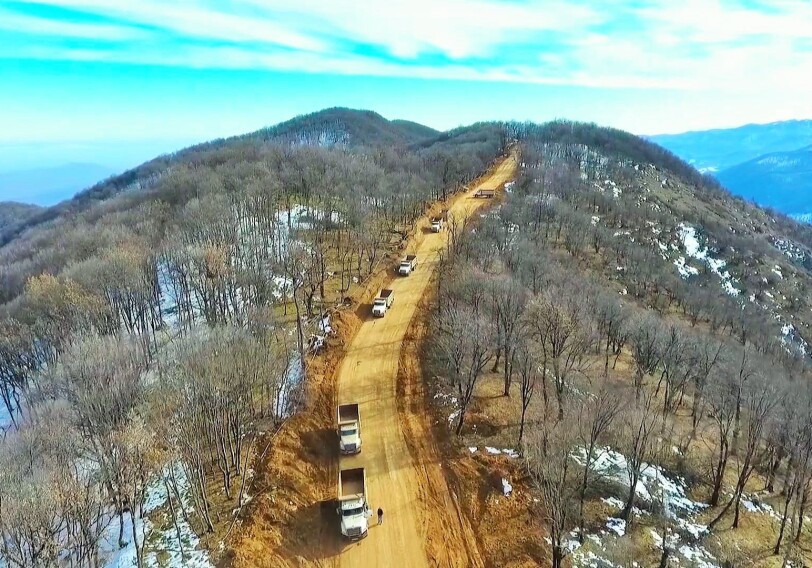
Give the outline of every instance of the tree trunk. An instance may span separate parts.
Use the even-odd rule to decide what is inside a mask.
[[[143,568],[144,564],[143,559],[143,555],[141,546],[138,541],[137,529],[135,515],[135,511],[131,508],[130,514],[132,531],[132,535],[133,545],[135,549],[136,553],[136,562],[138,568]]]
[[[659,563],[658,568],[667,568],[668,561],[670,553],[670,549],[665,545],[665,538],[664,540],[662,551]]]
[[[561,568],[563,564],[563,557],[564,559],[563,551],[561,545],[554,545],[552,551],[552,568]]]
[[[788,514],[789,505],[791,500],[791,493],[789,493],[785,499],[783,513],[781,520],[779,532],[776,543],[773,549],[773,554],[777,556],[780,552],[780,549],[786,525],[787,518]]]
[[[455,435],[459,437],[461,435],[461,431],[464,425],[465,413],[464,409],[460,408],[460,414],[455,431]]]
[[[505,351],[504,374],[503,373],[504,383],[504,396],[510,396],[510,389],[512,381],[512,354],[509,353],[507,349]]]
[[[119,531],[118,544],[120,549],[126,548],[127,543],[123,540],[124,529],[123,510],[119,509]]]
[[[805,517],[805,510],[807,502],[807,494],[806,490],[803,490],[803,496],[800,503],[798,512],[797,521],[797,525],[796,532],[794,538],[794,542],[797,542],[800,538],[803,528],[804,521]]]
[[[734,520],[733,523],[732,528],[739,528],[740,513],[740,509],[742,494],[742,490],[738,490],[735,502]]]
[[[172,520],[174,525],[179,548],[180,548],[182,562],[186,560],[186,554],[183,542],[181,530],[178,521],[177,514],[172,497],[172,492],[165,477],[164,479],[164,484],[167,491],[167,502],[169,506]]]
[[[523,436],[525,427],[526,411],[528,405],[523,401],[521,414],[520,421],[520,429],[518,441],[520,447],[523,440]]]
[[[629,523],[634,505],[636,493],[636,486],[638,479],[638,474],[634,474],[632,480],[628,496],[624,507],[620,514],[620,518],[621,518]]]

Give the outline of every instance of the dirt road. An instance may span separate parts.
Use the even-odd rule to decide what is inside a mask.
[[[343,549],[336,563],[343,567],[419,567],[436,565],[426,556],[426,524],[420,522],[421,514],[420,490],[416,468],[421,467],[410,453],[399,418],[396,398],[396,380],[402,343],[419,301],[424,294],[435,270],[439,252],[445,245],[449,234],[445,231],[437,234],[425,234],[416,247],[407,251],[418,255],[419,266],[409,277],[397,277],[390,283],[395,295],[394,305],[384,318],[377,319],[370,316],[365,320],[348,349],[338,374],[338,399],[340,403],[359,402],[362,420],[363,450],[357,456],[340,457],[341,468],[366,467],[369,502],[374,511],[380,506],[385,512],[383,525],[377,526],[373,515],[368,538]],[[470,215],[489,200],[470,197],[477,188],[498,188],[515,174],[515,159],[508,158],[487,178],[465,195],[455,198],[450,209],[455,217]],[[427,514],[452,514],[444,511],[428,511]]]

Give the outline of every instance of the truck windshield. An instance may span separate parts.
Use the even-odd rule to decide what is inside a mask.
[[[349,428],[347,429],[342,429],[341,433],[343,437],[344,436],[352,436],[356,434],[357,430],[354,428]]]
[[[359,507],[349,509],[345,509],[341,512],[344,517],[348,517],[360,515],[363,513],[363,507],[359,506]]]
[[[381,299],[377,299],[374,301],[374,305],[379,306],[381,306],[385,304],[385,300]]]

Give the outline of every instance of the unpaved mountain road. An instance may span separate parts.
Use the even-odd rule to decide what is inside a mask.
[[[395,293],[394,305],[384,318],[367,317],[347,349],[337,379],[339,403],[359,402],[362,422],[363,449],[359,455],[340,457],[340,468],[361,467],[366,469],[368,498],[373,512],[380,506],[385,512],[383,525],[377,525],[373,514],[368,537],[358,542],[346,545],[334,559],[335,565],[347,568],[366,567],[424,567],[441,565],[474,566],[482,564],[476,551],[463,549],[456,554],[449,550],[443,559],[429,558],[427,543],[430,536],[441,541],[460,535],[428,535],[430,528],[440,526],[459,534],[470,534],[470,529],[461,525],[468,521],[449,507],[432,507],[421,498],[427,490],[419,485],[421,480],[431,479],[443,487],[431,487],[433,493],[450,493],[442,476],[418,475],[431,463],[439,462],[439,455],[413,455],[407,444],[396,398],[397,375],[402,346],[409,326],[436,270],[439,252],[447,245],[448,231],[423,235],[418,244],[408,248],[407,252],[417,254],[419,263],[417,270],[407,277],[395,277],[390,286]],[[470,191],[453,199],[449,212],[456,218],[469,216],[490,200],[471,197],[476,189],[497,189],[514,176],[516,165],[515,157],[508,157],[498,165]],[[418,230],[428,230],[427,220],[422,220]],[[431,453],[433,446],[422,446],[424,453]],[[447,516],[441,519],[426,520],[427,516]]]

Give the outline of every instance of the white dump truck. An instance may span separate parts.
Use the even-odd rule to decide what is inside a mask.
[[[495,189],[480,189],[475,192],[474,197],[477,198],[493,198],[495,195]]]
[[[367,501],[365,482],[365,468],[353,468],[351,469],[342,469],[339,473],[338,500],[338,507],[337,511],[340,516],[340,526],[342,535],[352,540],[358,540],[367,536],[368,532],[368,520],[372,513]]]
[[[337,408],[337,428],[339,439],[339,446],[341,454],[353,454],[361,452],[360,415],[359,405],[355,403],[349,404],[340,404]]]
[[[397,271],[400,275],[404,276],[408,276],[416,269],[417,265],[417,255],[407,255],[402,258]]]
[[[444,221],[442,217],[433,217],[431,220],[431,229],[433,233],[438,233],[442,231],[444,226]]]
[[[372,314],[377,317],[384,317],[388,309],[392,306],[394,298],[394,291],[390,289],[382,289],[373,301],[372,310]]]

